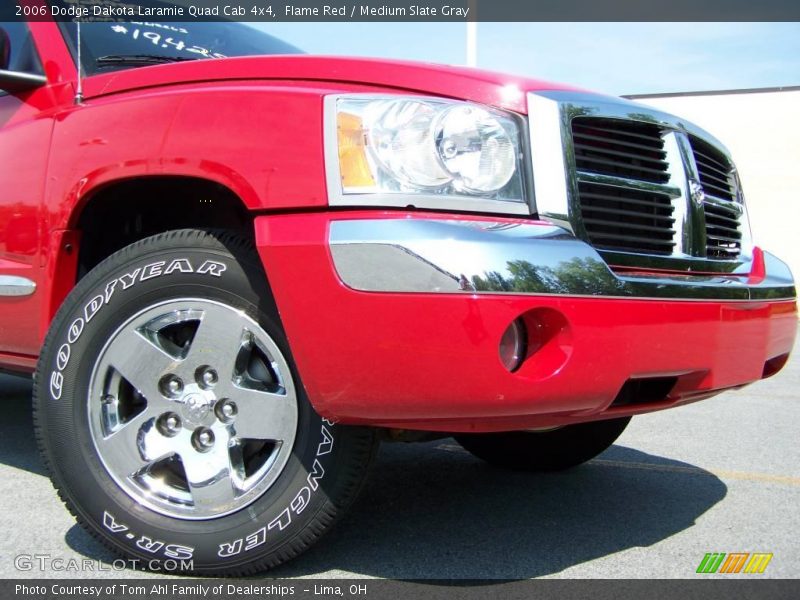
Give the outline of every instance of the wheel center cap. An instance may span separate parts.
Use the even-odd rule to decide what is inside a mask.
[[[182,409],[181,411],[183,419],[194,425],[198,425],[203,423],[211,412],[211,401],[200,393],[190,393],[184,397]]]

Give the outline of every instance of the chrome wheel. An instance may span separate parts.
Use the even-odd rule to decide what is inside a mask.
[[[91,434],[97,453],[109,474],[131,498],[161,514],[184,519],[211,519],[235,512],[253,502],[271,486],[285,467],[294,443],[298,420],[297,398],[288,363],[271,337],[246,313],[215,301],[187,298],[159,303],[136,314],[113,333],[92,368],[88,405]]]

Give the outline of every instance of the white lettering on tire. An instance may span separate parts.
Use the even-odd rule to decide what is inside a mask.
[[[127,539],[131,540],[136,539],[135,545],[139,548],[152,554],[161,554],[168,559],[187,560],[192,559],[194,554],[195,548],[179,544],[169,544],[164,541],[154,539],[146,535],[142,535],[138,536],[132,533],[127,525],[120,523],[109,511],[104,511],[103,516],[103,523],[104,527],[113,533],[118,534],[123,533]]]
[[[309,504],[312,496],[319,488],[319,483],[325,475],[325,471],[320,462],[319,457],[330,453],[333,449],[334,437],[326,425],[333,425],[331,421],[323,420],[320,431],[323,440],[318,447],[311,471],[307,477],[307,484],[300,489],[283,511],[265,527],[260,528],[247,536],[219,544],[218,556],[225,558],[230,557],[264,544],[267,540],[267,532],[276,528],[281,531],[290,525],[294,516],[301,514]]]
[[[104,526],[112,532],[115,533],[123,532],[128,530],[128,526],[118,523],[116,520],[111,514],[104,510],[103,521]]]
[[[226,543],[220,544],[218,554],[221,557],[227,557],[235,555],[241,552],[242,543],[242,539],[237,539],[230,543]]]
[[[82,309],[83,317],[77,317],[68,328],[67,341],[60,346],[56,355],[55,368],[51,373],[49,381],[49,391],[53,400],[60,400],[63,393],[64,378],[63,372],[69,364],[72,356],[72,347],[80,338],[85,328],[86,323],[90,322],[110,301],[119,283],[123,290],[127,290],[137,283],[176,272],[181,273],[192,273],[203,274],[219,278],[227,269],[227,264],[211,260],[206,260],[195,270],[189,258],[178,258],[171,261],[165,269],[166,261],[158,261],[135,269],[107,283],[104,289],[104,294],[95,295]]]

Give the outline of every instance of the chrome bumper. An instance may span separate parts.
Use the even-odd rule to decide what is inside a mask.
[[[330,223],[329,243],[334,265],[340,279],[352,289],[370,292],[397,292],[592,296],[647,299],[758,301],[795,299],[796,292],[791,272],[784,263],[769,253],[763,252],[730,273],[709,274],[643,273],[616,274],[592,247],[558,226],[537,222],[411,218],[349,219]]]

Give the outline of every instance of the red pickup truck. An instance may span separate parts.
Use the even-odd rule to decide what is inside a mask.
[[[379,441],[412,441],[451,436],[488,463],[519,469],[558,470],[581,464],[612,445],[632,416],[696,401],[773,375],[786,363],[798,328],[794,283],[787,265],[753,244],[741,186],[729,153],[712,135],[684,120],[638,104],[545,82],[469,69],[402,62],[307,56],[267,34],[237,23],[85,23],[79,38],[74,23],[2,23],[0,54],[0,367],[34,374],[35,432],[57,491],[79,522],[112,549],[149,567],[165,564],[197,573],[246,574],[276,565],[300,553],[324,533],[358,493]]]

